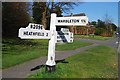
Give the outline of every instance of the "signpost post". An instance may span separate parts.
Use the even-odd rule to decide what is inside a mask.
[[[46,69],[49,73],[50,72],[55,70],[55,64],[56,66],[55,59],[55,39],[56,25],[55,27],[56,14],[54,13],[52,14],[51,15],[51,19],[50,26],[50,30],[52,35],[50,41],[49,39],[48,53],[48,59],[46,63]]]
[[[57,25],[62,26],[68,26],[73,25],[80,26],[84,25],[83,26],[87,25],[88,21],[88,18],[86,16],[74,17],[56,17],[56,15],[57,14],[53,13],[51,14],[50,29],[51,30],[45,30],[43,27],[43,25],[31,23],[27,26],[29,27],[24,28],[20,28],[19,31],[19,33],[18,37],[20,37],[22,39],[49,39],[48,52],[48,57],[46,63],[46,71],[51,72],[55,70],[55,64],[56,66],[55,59],[55,47],[56,43],[60,41],[65,42],[73,42],[73,33],[69,32],[69,30],[64,28],[60,29],[62,30],[57,32],[56,29],[56,27]]]

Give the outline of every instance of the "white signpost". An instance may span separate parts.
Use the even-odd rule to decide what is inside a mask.
[[[28,26],[29,27],[24,28],[20,28],[19,30],[19,34],[18,37],[20,37],[22,39],[50,39],[51,37],[51,32],[49,30],[45,30],[42,25],[30,23]]]
[[[45,30],[42,25],[38,24],[31,23],[27,26],[29,27],[24,28],[20,28],[19,30],[19,34],[18,36],[22,39],[51,39],[49,40],[48,51],[48,57],[46,63],[46,67],[47,71],[51,71],[50,72],[54,70],[55,70],[55,64],[56,66],[55,59],[55,44],[61,42],[59,43],[64,42],[73,42],[73,33],[70,32],[69,29],[62,28],[60,32],[59,30],[57,33],[56,28],[56,26],[68,26],[72,25],[81,26],[83,25],[84,26],[88,24],[88,18],[86,16],[74,17],[56,17],[56,15],[57,14],[53,13],[51,14],[50,29],[51,30]]]
[[[51,37],[51,32],[47,30],[36,30],[32,29],[20,28],[19,31],[20,34],[19,35],[20,38],[23,39],[50,39]]]
[[[84,26],[88,24],[88,20],[87,16],[76,16],[78,17],[73,16],[71,17],[57,17],[56,20],[56,25],[63,26],[68,26],[72,25],[79,26]]]

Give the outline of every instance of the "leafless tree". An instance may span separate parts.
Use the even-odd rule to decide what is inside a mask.
[[[113,21],[112,17],[107,14],[109,13],[106,13],[104,17],[104,21],[106,26],[107,31],[113,31],[112,28],[111,24]]]

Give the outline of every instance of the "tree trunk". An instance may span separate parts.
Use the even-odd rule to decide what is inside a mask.
[[[44,27],[45,30],[47,26],[46,27],[47,22],[46,15],[47,12],[46,3],[44,3],[44,8],[43,6],[44,10],[42,14],[42,24]]]

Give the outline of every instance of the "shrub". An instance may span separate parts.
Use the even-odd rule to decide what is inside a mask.
[[[103,28],[96,28],[95,35],[99,35],[105,32],[105,29]]]

